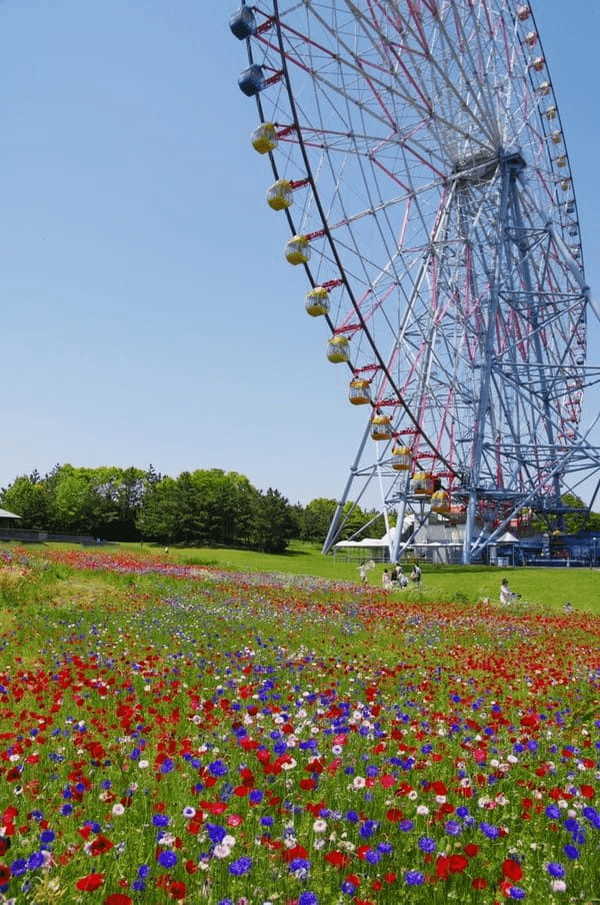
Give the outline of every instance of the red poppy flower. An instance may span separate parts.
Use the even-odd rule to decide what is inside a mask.
[[[75,884],[77,889],[90,892],[95,890],[101,886],[104,883],[105,875],[97,873],[92,873],[79,879]]]
[[[187,891],[186,884],[180,881],[173,881],[169,887],[169,894],[175,899],[180,900],[185,898]]]
[[[104,905],[133,905],[133,900],[129,896],[119,893],[114,893],[107,896],[104,900]]]
[[[339,851],[333,851],[325,854],[325,860],[332,865],[338,868],[342,868],[348,865],[350,860],[348,856],[343,853]]]
[[[523,871],[520,865],[515,861],[511,859],[504,859],[502,866],[502,872],[504,877],[509,879],[514,882],[518,882],[523,877]]]
[[[449,864],[449,871],[452,873],[460,873],[465,870],[469,863],[467,858],[461,855],[457,854],[453,854],[448,858]]]
[[[113,847],[114,843],[110,841],[107,837],[100,835],[91,843],[90,852],[93,856],[97,856],[107,852]]]
[[[488,887],[488,882],[483,878],[479,877],[473,879],[471,883],[472,888],[478,890],[482,890]]]

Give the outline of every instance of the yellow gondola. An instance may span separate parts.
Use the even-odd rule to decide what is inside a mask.
[[[317,286],[308,292],[306,296],[305,308],[308,314],[314,317],[326,315],[329,310],[329,292],[323,286]]]
[[[278,211],[284,210],[290,207],[293,203],[293,192],[291,183],[285,179],[279,179],[267,190],[267,202],[271,209]]]
[[[335,335],[328,340],[327,357],[330,362],[335,363],[344,363],[349,361],[349,341],[347,337],[343,336]]]
[[[442,489],[433,492],[431,499],[431,511],[440,514],[446,514],[450,512],[450,498],[448,492]]]
[[[410,469],[412,464],[412,455],[410,449],[405,446],[396,445],[392,449],[392,469],[399,471],[406,471]]]
[[[251,136],[252,147],[260,154],[265,154],[272,151],[277,147],[278,142],[275,124],[266,121],[255,129]]]
[[[391,418],[388,416],[377,414],[376,413],[371,420],[372,425],[371,436],[376,441],[388,440],[392,438],[392,433]]]
[[[431,496],[433,492],[433,477],[430,473],[422,472],[415,472],[412,478],[411,485],[412,492],[417,495],[427,496]]]
[[[288,262],[293,265],[305,264],[310,260],[311,252],[309,240],[306,236],[296,235],[286,242],[285,253],[285,257]]]
[[[349,400],[352,405],[362,405],[371,403],[369,388],[369,381],[364,379],[355,378],[350,382],[349,395]]]

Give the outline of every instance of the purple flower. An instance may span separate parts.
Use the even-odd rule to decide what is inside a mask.
[[[508,891],[509,897],[515,899],[524,899],[526,895],[525,890],[519,887],[515,886],[511,886]]]
[[[165,850],[160,853],[157,860],[162,867],[169,869],[177,864],[178,859],[176,854],[169,850]]]
[[[210,771],[213,776],[217,777],[226,775],[228,771],[226,764],[221,760],[216,760],[208,765]]]
[[[445,830],[447,834],[454,836],[460,835],[462,831],[462,827],[458,822],[454,821],[447,821],[445,825]]]
[[[214,844],[218,844],[222,842],[227,833],[225,829],[219,825],[215,824],[207,823],[206,828],[208,835],[210,839]]]
[[[10,869],[12,876],[19,876],[23,874],[27,871],[27,864],[25,859],[21,858],[12,862]]]
[[[44,830],[40,835],[40,841],[43,843],[49,843],[55,840],[55,833],[50,830]]]
[[[241,876],[247,873],[252,867],[252,859],[248,857],[241,857],[230,864],[228,869],[230,874],[234,876]]]
[[[310,870],[311,864],[309,860],[302,858],[295,858],[290,861],[289,866],[290,872],[294,873],[298,871],[306,872]]]
[[[160,767],[160,774],[166,774],[170,772],[174,769],[174,761],[170,758],[165,758]]]
[[[425,877],[423,873],[417,870],[409,870],[404,875],[405,884],[413,886],[418,885],[422,885],[425,881]]]
[[[579,850],[574,846],[570,844],[566,844],[563,849],[567,857],[572,860],[577,860],[580,855]]]
[[[357,889],[356,885],[346,879],[341,885],[341,891],[348,895],[354,895]]]
[[[398,830],[405,832],[410,832],[414,827],[413,821],[407,819],[403,819],[398,824]]]
[[[314,892],[306,891],[301,893],[298,899],[298,905],[319,905],[318,898]]]
[[[550,875],[555,878],[563,878],[565,875],[565,869],[560,863],[554,862],[550,862],[547,866],[547,870]]]
[[[436,842],[432,838],[426,837],[421,837],[419,840],[419,848],[424,852],[429,854],[435,852],[437,847]]]
[[[152,824],[157,827],[167,827],[170,822],[169,816],[162,814],[155,814],[152,818]]]
[[[29,870],[34,870],[40,868],[44,863],[44,855],[40,852],[33,852],[29,857],[27,862],[27,866]]]

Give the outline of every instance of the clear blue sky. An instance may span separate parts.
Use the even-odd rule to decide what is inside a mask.
[[[252,151],[247,138],[256,121],[255,104],[240,94],[235,81],[244,63],[244,47],[230,35],[227,23],[232,4],[216,0],[106,0],[100,3],[71,0],[5,0],[0,3],[0,232],[2,320],[1,485],[36,466],[43,472],[57,461],[83,465],[152,463],[164,473],[213,466],[245,472],[258,487],[276,486],[293,500],[338,494],[366,416],[346,403],[347,372],[325,362],[325,327],[304,314],[305,277],[282,260],[286,226],[263,202],[270,180],[267,162]],[[600,183],[597,72],[600,7],[594,0],[538,0],[535,8],[561,110],[575,177],[589,281],[600,298]],[[594,327],[589,362],[598,362],[600,331]],[[588,418],[598,407],[599,395],[587,399]]]

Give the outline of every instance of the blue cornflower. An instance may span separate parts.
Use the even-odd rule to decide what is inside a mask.
[[[219,844],[224,838],[227,834],[227,831],[222,827],[220,825],[207,823],[206,828],[208,835],[211,841],[215,844]]]
[[[405,883],[412,886],[417,885],[421,885],[425,882],[425,878],[424,874],[420,871],[416,870],[410,870],[405,873],[404,876]]]
[[[524,899],[526,895],[525,891],[520,887],[515,886],[511,886],[508,891],[508,897],[515,899]]]
[[[319,905],[318,898],[314,892],[306,891],[301,893],[298,899],[298,905]]]
[[[381,859],[381,853],[375,850],[369,850],[365,855],[366,861],[372,864],[377,864]]]
[[[174,761],[170,758],[166,758],[160,766],[160,774],[166,774],[172,772],[174,768]]]
[[[264,816],[262,817],[261,817],[260,821],[263,826],[271,827],[272,826],[274,822],[274,818],[270,816]]]
[[[497,838],[501,834],[498,828],[485,822],[481,822],[479,826],[481,830],[488,838],[493,839]]]
[[[355,810],[351,810],[347,812],[345,816],[348,821],[353,822],[357,822],[360,818],[359,819],[359,815]]]
[[[252,859],[248,857],[241,857],[229,865],[228,869],[230,874],[234,876],[241,876],[247,873],[252,867]]]
[[[447,834],[454,836],[460,835],[462,831],[462,827],[458,822],[454,821],[447,821],[445,825],[445,830]]]
[[[393,851],[393,847],[391,843],[385,842],[380,842],[377,846],[377,850],[383,854],[389,854]]]
[[[33,852],[29,857],[27,861],[27,866],[29,870],[34,870],[40,868],[44,863],[44,855],[40,852]]]
[[[165,850],[160,853],[157,860],[161,866],[168,869],[175,866],[178,860],[177,855],[173,852],[169,850]]]
[[[421,837],[418,844],[420,849],[424,852],[429,854],[435,852],[437,847],[435,840],[429,837]]]
[[[553,877],[558,878],[563,878],[566,872],[564,867],[560,863],[554,862],[550,862],[547,866],[547,870],[549,874]]]
[[[253,789],[250,793],[248,797],[251,804],[255,805],[260,803],[263,799],[263,792],[257,789]]]
[[[567,857],[572,860],[575,860],[579,858],[580,854],[579,850],[575,846],[570,844],[566,844],[563,849]]]
[[[460,818],[464,818],[469,816],[469,809],[464,806],[460,806],[456,809],[456,813]]]
[[[143,879],[145,879],[149,876],[150,872],[150,867],[147,865],[141,865],[138,869],[138,876]]]
[[[356,885],[346,879],[341,885],[341,891],[348,895],[354,895],[357,889]]]
[[[233,901],[231,899],[227,898],[226,899],[218,900],[220,901],[216,904],[219,905],[234,905]]]
[[[310,870],[311,865],[310,861],[304,858],[293,858],[289,863],[289,870],[294,873],[298,871],[307,872]]]
[[[360,829],[360,836],[363,838],[368,838],[374,834],[378,827],[378,822],[373,820],[366,820],[363,824]]]
[[[73,806],[69,804],[66,804],[61,807],[60,812],[61,816],[68,816],[72,813],[73,809]]]
[[[398,823],[398,829],[403,832],[410,832],[414,827],[413,821],[405,819]]]
[[[170,822],[169,816],[162,814],[155,814],[152,818],[152,824],[157,827],[167,827]]]
[[[40,841],[43,843],[48,843],[52,842],[55,838],[55,833],[50,830],[44,830],[40,835]]]
[[[228,771],[226,764],[220,759],[213,762],[208,765],[209,770],[213,776],[217,777],[226,775]]]
[[[545,815],[551,819],[560,819],[560,810],[558,806],[554,804],[545,807]]]
[[[20,858],[13,861],[10,867],[11,874],[14,876],[19,876],[23,874],[27,871],[27,864],[24,858]]]
[[[133,890],[143,892],[146,890],[146,885],[143,880],[137,879],[132,882],[131,887]]]

